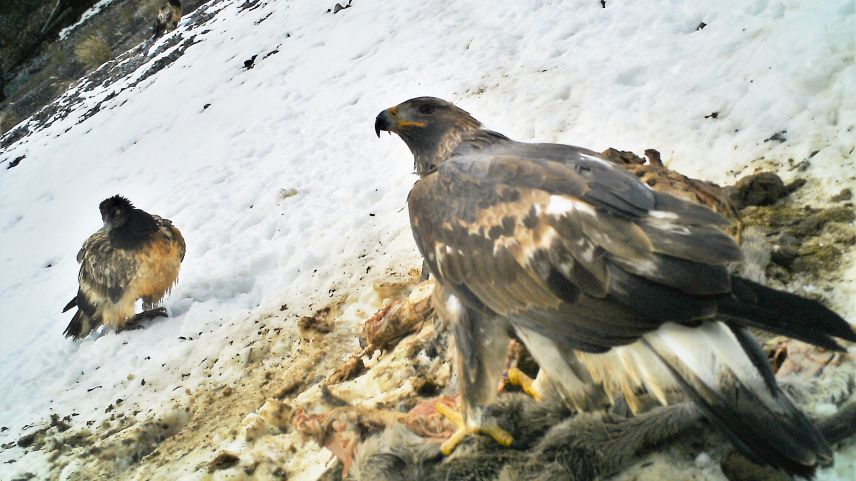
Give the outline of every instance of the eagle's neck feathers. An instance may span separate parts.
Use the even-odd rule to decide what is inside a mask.
[[[449,158],[451,154],[460,143],[466,132],[459,129],[451,129],[439,136],[435,142],[423,143],[418,146],[421,148],[411,149],[414,156],[414,167],[417,174],[423,177],[435,171],[440,164]]]
[[[436,142],[429,144],[433,148],[423,149],[411,149],[414,156],[414,167],[417,174],[423,177],[432,173],[444,162],[458,152],[471,149],[482,150],[489,146],[510,140],[502,134],[490,130],[484,129],[477,125],[469,129],[455,129],[445,132]]]

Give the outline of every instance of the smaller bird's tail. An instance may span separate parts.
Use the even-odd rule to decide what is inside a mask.
[[[77,297],[75,296],[66,304],[62,311],[63,313],[66,312],[72,308],[76,307],[78,306],[77,301]]]
[[[88,335],[91,330],[97,326],[93,319],[80,309],[78,309],[63,333],[65,337],[71,337],[75,340],[79,339]],[[68,306],[66,310],[70,308]]]
[[[153,25],[152,30],[152,34],[151,38],[157,38],[161,36],[165,31],[165,25],[158,21],[156,21]]]
[[[790,337],[833,350],[844,350],[835,338],[856,342],[856,333],[843,318],[817,301],[773,289],[739,277],[731,276],[732,296],[724,300],[718,302],[718,312],[723,320],[745,326],[759,329]]]

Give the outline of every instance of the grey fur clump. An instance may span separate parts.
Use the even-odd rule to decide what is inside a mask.
[[[610,412],[573,414],[552,391],[545,402],[536,402],[526,396],[514,394],[505,396],[497,403],[488,407],[489,414],[495,417],[501,426],[514,434],[515,440],[511,448],[503,448],[486,436],[473,436],[450,456],[444,458],[439,451],[439,444],[421,438],[400,425],[396,425],[368,438],[358,449],[355,463],[347,479],[351,481],[522,481],[591,481],[617,474],[629,467],[648,451],[663,445],[679,442],[691,433],[698,434],[704,425],[703,418],[692,404],[682,403],[652,409],[634,417],[625,415],[620,403]],[[816,426],[829,443],[836,444],[856,434],[856,401],[845,402],[839,398],[840,409],[829,418],[814,421]],[[829,399],[830,392],[815,393],[814,385],[784,385],[806,403],[811,399]],[[326,481],[342,480],[340,464],[320,479]],[[848,394],[834,397],[849,398]]]
[[[401,426],[394,426],[366,440],[358,450],[356,462],[349,478],[355,481],[403,481],[407,480],[438,481],[536,481],[559,480],[587,481],[615,473],[635,459],[642,452],[697,426],[701,417],[691,405],[681,404],[655,409],[631,419],[615,413],[572,414],[557,400],[539,403],[521,395],[510,396],[489,408],[500,425],[516,435],[512,448],[502,448],[489,438],[474,437],[448,457],[442,457],[437,444],[427,442]]]

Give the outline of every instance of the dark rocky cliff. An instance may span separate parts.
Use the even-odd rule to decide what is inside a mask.
[[[80,24],[76,25],[87,10],[97,4],[98,0],[3,0],[0,4],[0,134],[4,133],[55,99],[82,77],[100,65],[146,40],[151,36],[153,23],[159,9],[166,5],[166,0],[115,0]],[[184,14],[192,12],[204,0],[184,0]],[[63,30],[71,26],[75,27],[61,35]]]

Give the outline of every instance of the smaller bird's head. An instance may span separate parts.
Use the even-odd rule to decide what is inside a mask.
[[[129,218],[134,207],[128,199],[119,195],[115,195],[101,202],[99,206],[105,230],[110,231],[125,224]]]
[[[181,0],[168,0],[168,4],[175,7],[181,7],[182,5],[180,1]]]
[[[422,175],[426,175],[431,172],[448,157],[466,133],[480,128],[481,124],[468,113],[451,103],[435,97],[418,97],[382,111],[377,116],[375,122],[375,132],[379,136],[381,130],[396,133],[407,144],[414,156],[416,172]]]

